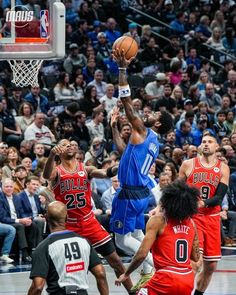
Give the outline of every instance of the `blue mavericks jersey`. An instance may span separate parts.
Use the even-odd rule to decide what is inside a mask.
[[[144,142],[140,144],[134,145],[129,142],[123,154],[119,164],[118,177],[121,187],[122,185],[139,186],[147,186],[150,181],[148,175],[149,169],[156,159],[159,153],[159,142],[157,138],[157,134],[151,129],[147,129],[147,136]]]

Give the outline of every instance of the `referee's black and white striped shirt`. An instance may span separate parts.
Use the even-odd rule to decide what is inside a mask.
[[[60,232],[55,232],[51,234],[42,242],[38,246],[34,252],[33,256],[32,267],[30,278],[39,277],[45,278],[48,286],[47,291],[49,293],[60,293],[63,287],[71,285],[76,285],[82,290],[87,290],[89,286],[88,283],[88,270],[101,263],[100,259],[95,251],[86,239],[73,232],[65,230]]]

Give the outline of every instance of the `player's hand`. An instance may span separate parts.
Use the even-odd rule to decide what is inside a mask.
[[[135,57],[131,57],[131,58],[127,60],[125,57],[125,53],[123,49],[121,50],[117,48],[117,49],[112,51],[112,56],[114,60],[115,60],[119,67],[126,68],[128,67],[131,62],[135,59]]]
[[[199,200],[198,203],[198,208],[204,208],[205,206],[205,202],[201,200]]]
[[[110,123],[112,128],[115,128],[117,123],[120,116],[119,110],[121,110],[117,107],[114,107],[111,113],[111,123]]]
[[[67,150],[67,146],[63,145],[65,144],[60,144],[58,145],[57,145],[51,149],[51,153],[54,155],[59,155],[66,152]]]
[[[125,273],[121,275],[120,276],[119,278],[115,280],[115,285],[118,286],[119,286],[129,278],[129,275],[128,277]]]

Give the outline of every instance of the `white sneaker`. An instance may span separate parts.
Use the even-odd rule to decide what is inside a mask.
[[[13,259],[9,258],[9,256],[5,254],[6,255],[2,255],[0,258],[0,260],[6,263],[12,263],[15,261]]]

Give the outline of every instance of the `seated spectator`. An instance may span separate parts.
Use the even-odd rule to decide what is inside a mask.
[[[209,26],[210,22],[210,20],[208,16],[206,15],[202,15],[204,16],[201,16],[199,24],[196,29],[195,31],[202,33],[202,38],[200,38],[204,41],[203,42],[207,41],[208,37],[209,39],[211,35],[211,30]]]
[[[15,86],[13,86],[11,90],[12,91],[12,95],[13,96],[9,97],[9,108],[10,108],[12,113],[14,116],[18,116],[19,114],[20,106],[24,101],[22,94],[22,88]]]
[[[169,22],[171,23],[169,24],[174,34],[179,35],[177,36],[182,36],[187,33],[186,32],[184,24],[185,20],[185,12],[183,11],[181,11],[176,13],[176,17],[173,21]]]
[[[179,85],[180,81],[181,83],[182,77],[182,72],[181,68],[182,66],[181,61],[177,60],[179,61],[172,62],[171,66],[170,67],[170,73],[169,75],[170,83],[174,85],[174,86]]]
[[[130,24],[129,22],[128,29],[129,31],[124,34],[124,36],[129,36],[133,38],[137,43],[140,48],[140,38],[138,34],[138,28],[136,23],[135,22],[131,22]]]
[[[71,102],[77,100],[78,100],[74,87],[69,84],[69,74],[62,72],[59,77],[59,81],[56,85],[53,90],[55,95],[55,100],[59,105],[63,105],[63,106],[67,105]]]
[[[106,94],[106,91],[107,83],[103,81],[104,75],[102,70],[96,70],[94,76],[94,80],[89,83],[88,86],[95,86],[97,93],[97,98],[99,99]]]
[[[183,144],[187,142],[187,143],[192,144],[193,142],[193,135],[191,131],[191,126],[189,122],[185,120],[180,123],[180,131],[178,128],[176,131],[176,144],[180,147],[182,147]]]
[[[20,106],[19,111],[19,116],[15,117],[15,119],[20,128],[22,132],[23,133],[29,125],[33,123],[34,119],[34,112],[33,108],[31,104],[27,102],[23,102]]]
[[[120,185],[119,182],[118,178],[119,177],[115,176],[111,178],[111,185],[107,190],[103,192],[101,199],[101,201],[103,205],[104,210],[106,214],[111,215],[112,205],[112,201],[115,194]]]
[[[75,93],[78,100],[82,99],[83,97],[84,99],[84,91],[86,84],[86,82],[85,82],[82,74],[77,74],[74,79],[74,82],[69,86],[76,91],[75,92]]]
[[[8,144],[6,142],[0,141],[0,162],[1,164],[5,162],[4,161],[7,159],[8,151]]]
[[[236,44],[235,31],[236,30],[231,27],[227,27],[225,31],[225,35],[222,39],[222,43],[224,47],[227,52],[233,55],[236,55]]]
[[[22,140],[20,146],[19,155],[22,160],[25,157],[33,158],[32,157],[31,151],[32,145],[31,141],[27,140]]]
[[[110,44],[109,44],[107,40],[106,35],[104,32],[99,32],[97,36],[97,39],[98,41],[95,47],[94,48],[96,52],[96,58],[99,60],[97,61],[102,61],[104,59],[109,57],[112,49]]]
[[[116,28],[117,24],[115,19],[113,18],[108,18],[107,21],[107,30],[105,31],[106,37],[109,43],[111,44],[115,43],[113,42],[120,37],[121,37],[121,35],[120,31],[116,30]]]
[[[146,98],[149,102],[150,101],[154,100],[154,103],[158,99],[162,97],[164,92],[164,88],[163,84],[165,84],[167,80],[167,78],[165,74],[163,73],[157,73],[156,76],[156,80],[152,82],[149,82],[145,87],[146,95],[147,93]]]
[[[27,176],[31,176],[32,174],[32,160],[28,157],[26,157],[22,159],[21,164],[26,168],[27,172]]]
[[[224,66],[224,68],[219,70],[220,71],[217,71],[216,75],[213,80],[215,83],[221,87],[223,87],[224,82],[228,80],[228,72],[231,70],[233,70],[234,65],[232,60],[225,60],[223,64]]]
[[[14,171],[14,170],[19,163],[19,155],[18,150],[14,147],[10,147],[8,150],[6,161],[6,164],[3,166],[2,171],[2,179],[4,180],[6,178],[12,178]]]
[[[99,168],[100,166],[101,168],[102,163],[104,160],[104,159],[108,157],[108,154],[105,148],[104,142],[99,138],[94,138],[92,141],[90,148],[86,153],[85,155],[84,164],[88,166],[91,165],[93,165]]]
[[[177,115],[178,113],[176,100],[171,97],[172,91],[172,89],[171,84],[167,83],[164,86],[163,96],[159,99],[156,102],[154,108],[155,111],[167,111],[171,113],[173,115]]]
[[[76,30],[72,33],[71,38],[72,44],[75,43],[80,47],[81,47],[86,43],[88,39],[87,35],[88,25],[86,20],[84,19],[80,19],[77,24],[77,26]]]
[[[44,219],[43,215],[45,211],[45,207],[41,204],[37,191],[38,190],[40,185],[39,178],[35,176],[32,176],[27,178],[25,182],[26,188],[16,196],[21,200],[21,201],[24,217],[31,218],[36,229],[37,229],[35,239],[35,247],[43,240],[43,236],[45,221],[45,217]]]
[[[163,52],[163,61],[165,65],[165,69],[167,70],[169,69],[169,65],[171,61],[172,58],[176,57],[177,53],[178,54],[180,47],[180,41],[178,36],[174,35],[170,36],[170,44],[164,47]]]
[[[104,119],[104,115],[102,111],[94,111],[92,115],[92,120],[88,123],[86,125],[88,129],[91,140],[92,140],[96,137],[101,138],[99,139],[104,140],[105,135],[104,132],[104,128],[103,123]]]
[[[14,260],[9,257],[9,256],[13,242],[15,237],[16,231],[14,227],[10,225],[6,224],[0,223],[0,237],[3,238],[3,242],[1,251],[0,262],[9,264],[14,262]]]
[[[169,176],[170,180],[170,182],[172,182],[177,179],[177,171],[174,164],[170,162],[167,162],[163,168],[163,173],[167,174]]]
[[[25,139],[30,140],[33,144],[37,143],[41,143],[47,145],[46,148],[49,149],[51,144],[56,141],[54,136],[48,127],[44,125],[45,119],[45,115],[46,114],[38,112],[40,113],[36,113],[34,121],[30,126],[28,126],[24,133],[24,135]]]
[[[212,130],[208,128],[207,127],[208,122],[206,117],[202,116],[200,116],[197,120],[197,127],[193,132],[193,145],[196,145],[194,146],[199,147],[201,143],[202,137],[205,130],[209,131],[212,134],[214,134],[213,130]]]
[[[139,56],[139,60],[141,61],[143,66],[158,65],[160,61],[161,55],[161,51],[159,47],[156,43],[155,38],[151,37],[147,43],[146,46],[140,54]]]
[[[8,110],[8,107],[6,98],[3,98],[1,102],[2,109],[0,112],[0,118],[1,122],[3,125],[3,140],[9,145],[15,146],[15,147],[19,148],[21,140],[22,140],[22,134],[21,130],[14,117]]]
[[[116,106],[117,98],[113,96],[115,91],[113,84],[107,84],[106,89],[106,94],[99,99],[100,103],[104,105],[104,108],[107,113],[107,114],[111,112],[112,109]]]
[[[213,30],[211,37],[207,40],[206,44],[207,44],[216,49],[217,50],[223,50],[224,52],[224,47],[222,41],[222,33],[220,28],[216,27]],[[225,58],[223,57],[225,56],[216,51],[213,51],[214,60],[217,62],[221,62],[221,57]]]
[[[191,65],[192,64],[196,67],[197,71],[200,70],[201,64],[200,60],[197,56],[197,53],[196,48],[189,48],[188,54],[188,58],[187,56],[186,61],[187,65]]]
[[[101,31],[101,27],[102,25],[100,21],[98,20],[94,20],[93,23],[93,30],[86,33],[88,37],[91,41],[94,48],[97,44],[98,42],[98,35]]]
[[[75,43],[73,43],[69,45],[70,52],[68,56],[64,61],[64,63],[63,65],[65,70],[67,74],[71,75],[75,73],[78,69],[82,70],[82,68],[86,66],[87,62],[87,58],[81,53],[79,53],[79,48],[77,44]]]
[[[74,136],[79,142],[79,145],[82,150],[87,151],[88,149],[89,143],[91,139],[89,133],[88,127],[85,125],[86,119],[86,114],[83,112],[78,112],[73,122]]]
[[[226,119],[226,114],[224,110],[219,110],[216,115],[216,122],[213,126],[214,131],[216,135],[217,141],[220,143],[223,137],[230,134],[229,129],[225,125],[224,123]]]
[[[3,181],[2,188],[2,192],[0,196],[0,222],[12,225],[16,230],[16,236],[19,248],[22,252],[22,262],[31,262],[32,260],[29,254],[35,246],[35,239],[36,229],[32,222],[32,219],[28,217],[24,217],[24,214],[20,198],[16,197],[13,193],[14,188],[14,184],[12,180],[7,178]]]
[[[169,24],[169,23],[175,19],[176,15],[175,8],[174,4],[172,0],[165,0],[163,4],[163,9],[161,11],[161,20],[164,22]]]
[[[80,107],[78,103],[76,102],[71,102],[65,107],[64,111],[59,114],[58,116],[59,122],[59,126],[58,126],[60,130],[57,130],[61,132],[61,130],[62,126],[66,123],[72,123],[75,117],[78,113],[80,111]]]
[[[215,26],[216,27],[220,28],[223,33],[225,30],[226,23],[225,20],[223,12],[219,10],[218,9],[215,13],[214,18],[211,23],[210,26],[211,30],[214,30]]]
[[[84,98],[80,100],[79,104],[80,106],[80,110],[86,113],[87,118],[91,118],[93,112],[96,111],[103,111],[103,108],[104,110],[102,103],[101,105],[97,96],[97,91],[95,86],[94,85],[90,85],[86,87],[84,95]]]
[[[48,100],[48,98],[40,93],[41,91],[40,87],[38,86],[33,87],[32,85],[31,90],[31,92],[25,96],[24,100],[28,102],[33,106],[34,112],[41,112],[47,115],[48,112],[50,108]]]
[[[32,170],[35,170],[37,165],[39,161],[40,160],[47,159],[44,157],[45,151],[44,145],[40,143],[36,143],[35,145],[34,143],[33,152],[35,157],[32,163]]]
[[[79,18],[77,11],[75,10],[72,4],[72,0],[67,0],[63,3],[65,3],[66,13],[66,23],[67,23],[74,26],[78,20]]]
[[[214,87],[212,83],[207,83],[206,85],[205,94],[201,95],[200,100],[200,101],[205,102],[208,104],[208,111],[210,114],[214,114],[220,109],[221,105],[221,98],[219,94],[215,93],[215,91]]]
[[[149,41],[151,37],[153,37],[151,30],[151,26],[149,25],[143,25],[141,31],[141,40],[140,45],[142,49],[146,48],[147,44]]]
[[[163,188],[170,183],[171,183],[171,181],[170,177],[168,173],[163,172],[161,173],[160,173],[159,177],[159,181],[156,187],[154,198],[155,197],[156,206],[157,205],[159,205],[159,200],[161,199],[162,193]]]
[[[226,93],[230,95],[231,97],[232,102],[235,106],[236,100],[236,71],[232,69],[233,70],[229,70],[228,74],[227,81],[224,82],[223,87],[223,91],[224,95]]]
[[[205,95],[206,84],[210,82],[209,80],[209,76],[207,72],[201,72],[199,76],[199,79],[197,83],[196,84],[197,87],[199,91],[200,96],[201,95]]]
[[[28,175],[28,172],[24,165],[18,165],[14,170],[14,194],[17,194],[24,190],[25,186],[25,181]]]
[[[183,109],[184,103],[185,99],[186,100],[183,95],[183,92],[180,86],[175,86],[172,92],[171,97],[175,99],[177,104],[178,110],[179,110]]]
[[[182,74],[185,70],[186,72],[187,66],[187,64],[184,58],[184,52],[182,48],[180,48],[176,56],[177,57],[172,58],[170,63],[170,67],[172,67],[173,64],[178,61],[181,63],[181,70],[183,71]]]
[[[88,59],[87,66],[82,69],[82,73],[85,81],[87,85],[89,82],[93,81],[96,68],[96,65],[95,58],[91,57]]]

